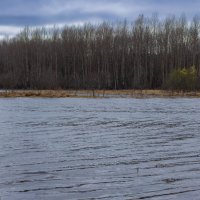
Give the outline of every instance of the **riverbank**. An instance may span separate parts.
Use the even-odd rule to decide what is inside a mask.
[[[1,90],[0,93],[0,98],[5,98],[26,97],[31,97],[62,98],[72,97],[74,98],[78,97],[85,98],[100,98],[119,97],[125,97],[140,98],[161,97],[159,98],[166,97],[196,97],[200,98],[200,91],[192,92],[175,91],[161,90]]]

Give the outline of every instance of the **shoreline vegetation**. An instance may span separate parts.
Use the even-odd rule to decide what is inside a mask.
[[[0,92],[0,98],[19,98],[17,97],[38,98],[121,98],[155,98],[166,98],[187,97],[191,97],[200,98],[200,91],[189,91],[157,90],[3,90],[1,91]]]
[[[123,22],[104,22],[97,24],[86,23],[80,26],[66,26],[62,28],[34,28],[25,27],[17,36],[10,38],[6,38],[0,41],[0,88],[12,89],[49,90],[55,90],[59,89],[66,90],[72,89],[77,90],[112,90],[141,89],[159,89],[172,90],[195,91],[200,89],[200,19],[197,15],[189,22],[184,15],[179,17],[171,16],[164,19],[159,19],[155,14],[151,17],[144,17],[144,15],[139,15],[137,19],[132,22],[124,20]],[[172,92],[161,92],[162,94],[169,93],[168,97]],[[30,95],[26,91],[25,95]],[[48,95],[46,91],[44,95]],[[62,94],[66,96],[69,94]]]

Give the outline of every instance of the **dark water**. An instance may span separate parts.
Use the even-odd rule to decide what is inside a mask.
[[[128,199],[168,200],[172,199],[185,200],[200,200],[200,99],[194,99],[22,99],[0,99],[0,192],[1,200],[52,200],[56,199],[63,200],[115,199],[119,200]]]

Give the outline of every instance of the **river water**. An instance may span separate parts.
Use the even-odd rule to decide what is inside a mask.
[[[200,100],[191,98],[163,99],[156,98],[144,99],[119,98],[97,99],[72,99],[15,98],[11,99],[0,99],[0,200],[52,200],[56,199],[63,200],[90,200],[94,199],[109,200],[137,199],[166,200],[174,199],[181,200],[199,200],[200,196]]]

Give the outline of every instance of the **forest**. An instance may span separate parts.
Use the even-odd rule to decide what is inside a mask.
[[[83,25],[48,28],[33,28],[25,27],[17,36],[10,38],[6,38],[0,41],[0,89],[114,89],[184,89],[193,90],[199,89],[200,63],[200,21],[198,16],[194,16],[192,20],[187,20],[184,15],[179,17],[171,16],[164,19],[159,19],[155,14],[151,17],[146,17],[140,14],[137,19],[132,22],[125,21],[119,22],[104,22],[97,24],[93,24],[87,23]]]

